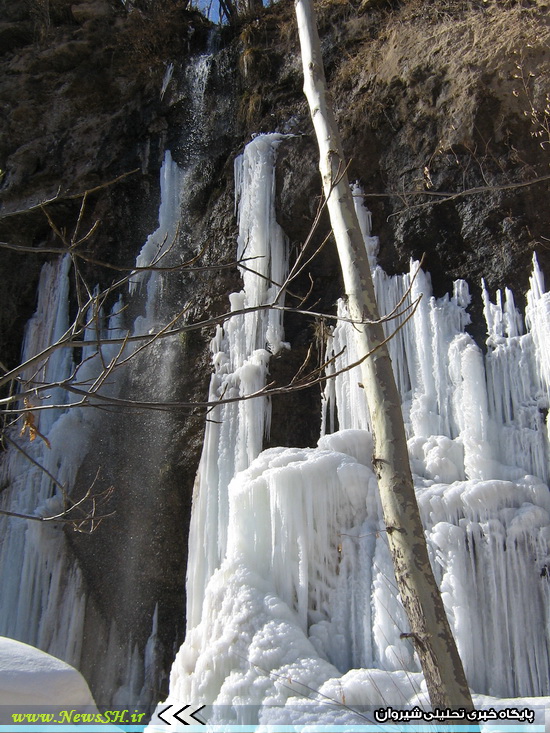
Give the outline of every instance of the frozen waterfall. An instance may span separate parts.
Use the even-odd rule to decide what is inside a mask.
[[[27,522],[0,516],[2,539],[0,546],[0,573],[2,577],[2,592],[0,596],[0,634],[31,644],[78,667],[81,661],[87,598],[83,577],[78,565],[66,548],[66,537],[55,524]],[[3,507],[24,515],[54,516],[64,509],[61,487],[74,487],[78,469],[89,450],[93,432],[97,427],[97,414],[78,407],[67,410],[69,393],[61,388],[52,387],[30,399],[30,407],[52,408],[38,412],[40,435],[32,442],[27,441],[24,447],[30,458],[12,447],[5,454],[1,469],[2,480],[7,487],[3,493]],[[39,285],[37,311],[27,324],[23,347],[22,364],[39,354],[69,331],[69,279],[70,257],[65,257],[43,266]],[[72,349],[58,349],[47,358],[28,367],[21,377],[36,385],[54,385],[72,376],[83,386],[98,376],[102,368],[98,354],[84,346],[79,364],[74,364]],[[101,314],[86,328],[85,336],[90,339],[116,337],[121,333],[120,302],[116,302],[109,316]],[[111,346],[102,347],[103,358],[109,361],[113,353]],[[107,648],[111,642],[106,638],[96,640]],[[120,643],[113,627],[111,643]]]
[[[99,671],[101,700],[123,705],[133,703],[149,704],[151,695],[151,677],[159,673],[153,666],[156,616],[151,619],[152,631],[149,645],[141,655],[132,637],[125,637],[113,619],[104,622],[77,559],[59,523],[51,522],[39,523],[0,515],[0,576],[2,580],[0,599],[0,635],[23,641],[47,652],[86,672],[90,660],[86,648],[93,627],[95,649],[101,651],[103,662]],[[110,339],[123,339],[128,332],[123,327],[124,306],[120,295],[115,301],[109,313],[88,309],[83,337],[89,345],[81,347],[79,355],[73,348],[59,348],[41,361],[35,361],[21,373],[21,381],[37,391],[29,398],[40,435],[32,442],[18,433],[20,423],[8,432],[9,443],[0,468],[0,479],[6,488],[2,493],[2,508],[23,515],[54,516],[64,511],[62,489],[77,490],[71,498],[79,498],[85,491],[79,471],[98,443],[98,435],[107,432],[101,412],[77,406],[78,396],[55,384],[68,380],[84,392],[100,376],[112,359],[123,361],[132,350],[128,344],[121,353],[119,343],[109,344]],[[27,324],[22,351],[22,364],[34,358],[71,331],[69,304],[71,259],[67,256],[42,266],[36,312]],[[162,256],[162,247],[175,233],[179,219],[179,184],[181,173],[168,154],[161,173],[162,200],[159,214],[160,226],[145,245],[152,257]],[[133,334],[146,333],[154,327],[157,309],[158,273],[153,272],[145,290],[145,315],[136,317]],[[124,366],[103,384],[102,395],[115,397],[128,371]],[[92,454],[91,460],[98,472],[98,495],[105,487],[104,474],[111,470]],[[13,442],[23,448],[29,457],[15,447]],[[141,271],[134,280],[146,279]]]
[[[359,358],[343,300],[326,347],[334,377],[327,382],[323,396],[322,434],[315,448],[261,448],[270,426],[270,400],[261,392],[268,381],[271,356],[285,351],[282,311],[268,306],[283,306],[289,247],[275,216],[275,163],[281,135],[256,136],[235,163],[238,258],[244,289],[229,296],[231,315],[217,330],[211,344],[213,370],[203,451],[196,481],[189,547],[187,635],[172,669],[169,701],[209,705],[209,722],[358,723],[371,707],[428,705],[413,646],[402,637],[408,626],[397,594],[371,461],[372,442],[360,374],[344,368]],[[550,695],[550,522],[548,409],[550,393],[550,297],[535,259],[524,319],[509,292],[483,295],[488,344],[484,353],[467,333],[469,294],[466,282],[456,281],[452,295],[434,299],[429,276],[413,261],[407,274],[390,277],[376,265],[377,241],[371,234],[369,212],[357,204],[382,313],[402,312],[386,323],[393,365],[402,398],[412,466],[432,559],[477,705],[496,704],[496,698],[522,698],[522,706],[544,705]],[[90,603],[81,572],[64,550],[64,536],[47,526],[2,518],[0,633],[39,646],[78,666]],[[29,449],[33,458],[64,483],[71,486],[97,426],[92,411],[63,409],[63,393],[50,390],[46,399],[60,408],[44,413],[39,426],[52,448],[38,438]],[[35,355],[68,329],[69,262],[65,259],[43,266],[37,311],[27,328],[23,358]],[[54,512],[60,501],[48,475],[9,450],[3,463],[4,502],[21,512]],[[137,265],[169,258],[189,177],[167,154],[162,171],[160,225],[144,246]],[[144,681],[154,679],[159,613],[156,609],[144,655],[130,642],[125,649],[126,666],[106,670],[106,681],[118,705],[138,699]],[[158,325],[163,275],[137,272],[131,289],[143,291],[146,311],[133,323],[133,334],[147,334]],[[32,370],[43,382],[64,380],[75,370],[75,356],[68,348]],[[120,302],[90,325],[89,338],[122,333]],[[77,372],[83,382],[95,379],[100,359],[84,347]],[[114,624],[97,642],[108,657],[122,644]],[[173,381],[164,351],[152,376],[159,388]],[[417,304],[414,316],[405,322],[411,303]]]
[[[173,666],[169,701],[208,705],[209,722],[330,723],[362,722],[361,706],[428,704],[413,647],[402,636],[408,625],[397,593],[371,461],[372,443],[359,370],[340,371],[359,358],[343,300],[338,306],[340,320],[330,334],[327,356],[335,355],[331,373],[342,372],[327,382],[323,398],[323,434],[317,448],[273,448],[260,453],[261,437],[269,422],[266,398],[217,406],[210,415],[194,499],[188,584],[188,633]],[[550,527],[548,412],[550,391],[550,298],[535,260],[524,326],[510,292],[484,297],[488,336],[485,354],[466,332],[470,299],[466,282],[456,281],[452,295],[434,299],[429,276],[413,261],[407,274],[389,277],[376,265],[377,239],[371,236],[369,212],[357,204],[382,314],[403,313],[385,324],[388,333],[396,331],[389,346],[403,405],[413,471],[433,563],[477,705],[498,704],[497,698],[526,698],[524,705],[546,705],[550,694]],[[255,138],[236,167],[240,225],[239,256],[243,256],[243,225],[249,254],[271,244],[271,273],[286,271],[281,231],[273,223],[273,136]],[[263,312],[246,323],[239,315],[220,328],[212,345],[214,369],[210,399],[241,396],[262,387],[269,367],[267,345],[276,343]],[[256,303],[268,302],[266,276],[277,281],[283,274],[246,275],[244,292],[229,296],[233,310],[245,308],[258,288],[264,288]],[[245,175],[254,156],[262,175]],[[414,316],[405,322],[410,303],[417,303]]]

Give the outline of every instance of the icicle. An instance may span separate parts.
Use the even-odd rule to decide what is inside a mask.
[[[128,656],[126,669],[123,676],[124,684],[120,686],[113,696],[113,705],[119,707],[129,707],[138,701],[143,684],[143,672],[142,659],[137,644],[135,644],[131,652]]]
[[[174,65],[172,62],[168,64],[164,75],[160,93],[160,99],[162,100],[169,84],[172,78],[174,69]]]
[[[143,685],[139,699],[139,704],[149,706],[155,699],[155,692],[158,687],[158,682],[157,678],[158,674],[159,660],[158,617],[158,604],[157,602],[153,616],[151,633],[148,639],[145,647],[143,667],[144,667],[144,680]]]
[[[354,198],[354,203],[362,235],[364,239],[371,268],[375,268],[379,247],[379,238],[375,236],[371,236],[372,220],[371,213],[364,203],[363,194],[363,190],[357,181],[351,187]]]
[[[550,329],[550,293],[544,292],[544,279],[535,254],[533,254],[533,273],[530,279],[530,289],[527,296],[526,321],[533,339],[536,361],[541,376],[541,380],[546,392],[546,408],[548,408],[548,395],[550,395],[550,352],[548,348]]]
[[[157,305],[160,294],[161,274],[155,267],[160,268],[167,264],[166,256],[174,245],[177,236],[180,219],[180,210],[183,173],[172,159],[170,151],[166,151],[161,171],[160,185],[161,189],[161,202],[159,212],[159,225],[156,231],[149,236],[136,260],[136,266],[140,268],[152,268],[148,270],[142,270],[135,273],[129,283],[130,295],[134,294],[138,286],[142,287],[147,286],[146,295],[145,316],[136,319],[134,326],[134,333],[138,334],[150,332],[157,326]]]
[[[512,293],[506,289],[504,306],[499,292],[493,305],[488,294],[484,289],[484,308],[488,329],[488,334],[486,363],[491,442],[498,458],[504,466],[497,474],[504,478],[512,478],[519,472],[517,467],[546,481],[550,478],[548,437],[544,424],[544,412],[548,405],[548,384],[545,378],[546,345],[550,336],[550,320],[544,315],[548,297],[543,292],[544,283],[535,258],[530,290],[527,296],[526,322],[528,329],[527,335],[523,333],[523,322],[515,306]]]
[[[274,166],[276,151],[281,135],[258,135],[246,148],[235,164],[236,192],[239,231],[237,245],[238,260],[246,260],[246,268],[241,268],[243,291],[230,295],[231,310],[236,313],[216,333],[211,345],[214,367],[209,396],[210,401],[240,398],[259,391],[265,386],[270,354],[284,348],[281,312],[267,309],[252,310],[269,303],[283,304],[284,293],[280,292],[288,271],[288,249],[285,236],[276,221],[274,199]],[[209,415],[193,503],[187,585],[188,610],[187,615],[189,629],[198,624],[201,617],[204,591],[209,579],[225,555],[229,506],[228,486],[236,472],[246,469],[261,451],[264,434],[269,432],[270,404],[266,396],[219,405]],[[241,315],[236,312],[253,309]]]
[[[38,289],[38,300],[36,312],[27,324],[22,349],[22,363],[35,356],[61,339],[69,327],[69,279],[68,275],[71,263],[70,256],[66,256],[43,266]],[[44,384],[61,382],[69,377],[73,366],[71,349],[57,349],[50,354],[41,365],[33,365],[21,373],[22,382],[28,382],[28,388],[32,389],[33,383]],[[41,396],[40,405],[57,405],[66,403],[66,393],[60,388],[52,387],[46,396]],[[40,430],[46,436],[50,428],[60,414],[61,410],[46,410],[40,414]]]

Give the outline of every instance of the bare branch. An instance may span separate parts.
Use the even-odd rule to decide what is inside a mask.
[[[54,196],[29,207],[0,215],[0,221],[18,216],[26,215],[34,211],[43,210],[46,206],[57,203],[73,200],[77,200],[83,197],[97,192],[113,185],[136,173],[140,172],[141,168],[136,168],[104,183],[81,192],[74,194],[61,194],[61,186]]]
[[[111,486],[97,494],[93,492],[100,473],[99,468],[94,479],[82,497],[76,502],[70,498],[64,485],[49,471],[5,432],[2,438],[19,452],[33,465],[45,474],[56,488],[60,491],[63,502],[63,510],[53,515],[34,515],[0,509],[0,515],[34,521],[51,522],[72,525],[74,530],[82,533],[91,534],[101,523],[106,518],[114,515],[114,512],[104,513],[99,513],[99,508],[109,500],[115,489]]]
[[[401,214],[408,210],[413,209],[424,208],[457,199],[462,197],[505,190],[512,190],[527,187],[548,181],[550,180],[550,175],[533,178],[522,182],[513,182],[502,184],[498,184],[475,187],[456,192],[441,192],[430,190],[398,192],[353,194],[366,199],[371,198],[400,198],[405,204],[404,208],[390,214],[388,219]],[[417,204],[407,204],[406,199],[407,196],[420,196],[429,197],[436,200],[428,201]]]
[[[3,440],[7,441],[11,445],[27,459],[27,460],[38,468],[48,476],[55,486],[64,492],[65,488],[58,480],[57,478],[35,459],[5,432],[2,435]]]
[[[269,303],[228,312],[221,315],[193,323],[186,324],[177,328],[162,329],[155,335],[154,340],[169,338],[176,335],[203,329],[220,324],[233,317],[263,310],[277,310],[302,314],[314,317],[320,317],[333,321],[342,320],[357,325],[371,322],[367,320],[355,321],[351,318],[339,318],[335,315],[316,312],[309,310],[278,305],[274,303]],[[0,377],[0,387],[13,380],[18,380],[21,372],[33,365],[45,361],[52,353],[60,348],[80,348],[86,346],[94,346],[98,345],[98,340],[75,340],[68,331],[57,342]],[[152,334],[134,335],[127,335],[123,337],[110,339],[100,340],[100,345],[117,345],[152,341]],[[386,322],[404,314],[412,306],[408,305],[401,313],[396,311],[379,319],[381,323]],[[14,396],[0,399],[0,404],[8,404],[20,398],[24,392]],[[45,387],[62,386],[66,388],[65,381],[63,384],[52,384]],[[191,306],[187,305],[182,313]],[[46,388],[41,384],[40,389]],[[179,313],[177,318],[182,317]]]
[[[96,401],[106,407],[122,407],[137,411],[142,410],[174,411],[185,410],[210,409],[220,405],[253,399],[259,397],[278,395],[309,388],[348,371],[361,364],[379,349],[390,341],[399,330],[410,320],[419,304],[421,296],[407,308],[410,312],[393,332],[358,360],[330,374],[321,375],[322,371],[341,354],[336,355],[299,380],[294,379],[286,385],[277,388],[273,381],[255,392],[231,398],[223,398],[202,402],[189,402],[175,401],[171,402],[147,401],[142,399],[136,400],[103,395],[98,392],[84,389],[67,380],[52,384],[34,386],[34,392],[58,387],[64,390],[81,396],[81,400],[70,406],[87,407],[97,407]],[[45,405],[33,407],[34,411],[69,408],[68,405]],[[21,409],[6,409],[7,414],[19,414],[25,411]]]

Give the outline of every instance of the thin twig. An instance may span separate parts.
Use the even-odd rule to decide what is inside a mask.
[[[138,410],[183,410],[212,408],[219,405],[254,399],[260,397],[277,395],[306,389],[326,381],[350,370],[359,365],[392,339],[398,331],[402,329],[414,314],[420,301],[419,297],[410,307],[410,312],[394,331],[363,356],[354,362],[328,375],[318,376],[307,381],[303,380],[299,383],[290,383],[281,387],[275,387],[273,382],[250,394],[199,403],[175,402],[149,402],[142,400],[134,400],[105,396],[96,392],[92,394],[67,381],[44,385],[37,385],[33,387],[34,392],[59,387],[67,391],[82,396],[81,400],[70,407],[76,406],[83,407],[98,407],[92,402],[95,400],[108,406],[121,406]],[[33,407],[34,411],[57,409],[62,408],[66,409],[68,405],[46,405]],[[8,414],[18,414],[25,411],[22,409],[6,409]],[[320,368],[313,370],[312,375],[319,373]],[[327,364],[334,360],[335,356]]]
[[[121,175],[109,181],[79,193],[73,194],[68,194],[60,195],[61,187],[54,196],[22,210],[18,210],[0,215],[0,221],[13,217],[25,215],[31,212],[41,210],[46,206],[56,203],[73,200],[77,200],[86,195],[92,194],[104,189],[117,183],[131,175],[140,172],[141,168],[136,168]]]

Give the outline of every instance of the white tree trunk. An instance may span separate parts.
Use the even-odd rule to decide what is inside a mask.
[[[411,628],[411,636],[420,659],[432,705],[436,707],[474,709],[462,665],[429,560],[426,543],[413,485],[399,395],[386,345],[381,345],[362,365],[362,379],[369,408],[374,436],[374,465],[377,472],[383,513],[398,586]],[[384,341],[384,332],[380,322],[369,264],[354,206],[345,166],[342,147],[332,108],[328,97],[315,15],[312,0],[295,0],[304,75],[304,91],[309,104],[320,153],[320,170],[331,223],[338,250],[351,317],[358,321],[367,321],[356,331],[363,354],[371,351]]]

